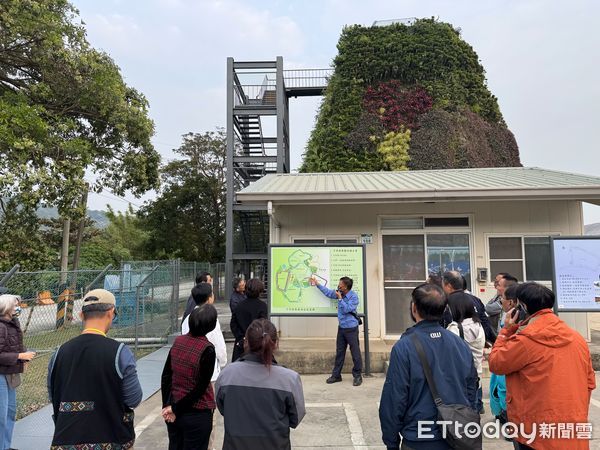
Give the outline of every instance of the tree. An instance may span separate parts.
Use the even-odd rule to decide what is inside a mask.
[[[183,136],[183,144],[174,152],[184,158],[169,162],[162,170],[162,187],[158,197],[154,202],[146,204],[139,212],[148,235],[147,248],[156,258],[177,257],[190,261],[200,261],[219,262],[223,260],[225,251],[225,209],[226,195],[225,172],[226,134],[221,128],[214,132],[198,133],[189,133]]]
[[[3,0],[0,4],[0,198],[18,198],[19,203],[37,207],[39,203],[57,205],[61,217],[82,216],[79,198],[85,187],[84,174],[88,169],[97,176],[93,189],[109,188],[119,196],[129,190],[136,195],[158,186],[159,155],[152,146],[153,123],[148,116],[148,103],[142,94],[125,84],[117,66],[107,54],[91,48],[86,39],[84,26],[78,21],[78,11],[66,0]]]
[[[21,271],[30,271],[51,268],[58,255],[47,242],[46,238],[40,231],[40,224],[36,212],[33,208],[17,204],[14,200],[5,201],[6,207],[10,212],[6,214],[0,214],[0,272],[7,271],[18,262]]]

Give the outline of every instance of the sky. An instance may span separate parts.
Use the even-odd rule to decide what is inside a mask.
[[[485,69],[489,88],[498,99],[501,111],[519,146],[522,164],[589,175],[600,175],[600,85],[597,81],[599,68],[600,28],[596,24],[600,11],[600,2],[593,0],[556,1],[552,0],[452,0],[318,0],[291,1],[273,0],[258,1],[228,0],[73,0],[88,31],[88,39],[93,46],[107,52],[120,67],[125,81],[145,94],[150,103],[150,116],[155,121],[156,133],[153,142],[165,162],[176,157],[171,150],[180,146],[182,135],[188,132],[203,132],[226,126],[225,93],[226,58],[230,56],[237,60],[274,60],[276,56],[283,56],[285,68],[328,68],[337,53],[336,46],[342,27],[354,24],[370,25],[377,20],[423,17],[436,17],[461,29],[462,36],[476,51]],[[290,99],[290,127],[292,171],[298,167],[320,103],[319,97]],[[91,194],[88,205],[92,209],[104,209],[107,203],[119,210],[126,208],[129,200],[135,209],[156,194],[150,193],[140,199],[128,195],[124,201],[105,191],[101,195]],[[584,204],[584,223],[600,222],[600,207]]]

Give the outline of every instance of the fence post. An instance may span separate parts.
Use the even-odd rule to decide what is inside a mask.
[[[134,351],[136,355],[138,351],[139,333],[139,326],[140,326],[139,322],[140,300],[140,293],[147,280],[152,276],[159,266],[157,264],[138,284],[136,288],[135,313],[135,330]]]
[[[10,271],[5,274],[0,281],[0,294],[4,293],[2,291],[5,285],[12,277],[17,272],[20,267],[20,265],[19,264],[15,264],[10,270]]]
[[[105,276],[108,271],[112,268],[112,264],[108,264],[94,280],[89,284],[85,287],[82,297],[89,292],[94,285],[104,276]]]

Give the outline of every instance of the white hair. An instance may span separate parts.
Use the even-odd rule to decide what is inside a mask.
[[[19,301],[21,297],[14,295],[8,294],[0,295],[0,316],[3,316],[10,312]]]

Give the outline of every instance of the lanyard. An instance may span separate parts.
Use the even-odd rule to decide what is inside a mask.
[[[83,333],[90,332],[94,334],[99,334],[105,337],[106,337],[106,333],[98,329],[94,328],[85,328],[83,331]]]

